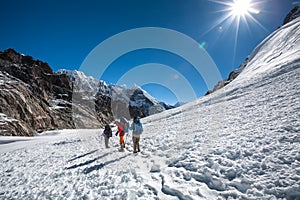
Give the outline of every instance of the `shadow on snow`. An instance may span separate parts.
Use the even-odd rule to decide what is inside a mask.
[[[105,166],[115,162],[117,162],[123,159],[129,155],[125,155],[121,157],[119,157],[119,158],[104,162],[94,166],[85,168],[83,171],[84,174],[87,174],[93,171],[98,170],[104,167]],[[65,167],[66,170],[73,169],[84,166],[88,165],[111,154],[112,153],[106,153],[102,155],[90,160],[86,161],[82,163],[76,164],[69,167]],[[78,159],[94,153],[98,151],[99,150],[94,150],[90,152],[89,152],[71,159],[67,161],[70,162],[71,162]]]
[[[102,163],[99,164],[91,167],[85,168],[83,171],[84,174],[87,174],[93,171],[98,170],[109,164],[120,161],[121,160],[130,155],[126,155],[124,156],[123,156],[119,158],[112,160]]]
[[[105,153],[107,154],[104,154],[98,157],[91,160],[89,160],[85,162],[73,165],[69,167],[64,168],[66,169],[73,169],[87,165],[92,163],[100,159],[105,157],[105,156],[109,155],[109,153]],[[87,155],[91,154],[92,153],[88,153]]]
[[[72,159],[68,160],[68,162],[71,162],[78,159],[86,156],[94,153],[98,151],[98,149],[96,150],[94,150],[90,152],[84,154],[76,157]]]

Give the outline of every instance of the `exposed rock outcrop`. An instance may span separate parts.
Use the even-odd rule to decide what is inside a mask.
[[[0,87],[0,112],[3,117],[0,121],[0,134],[5,135],[18,135],[31,136],[35,134],[36,132],[59,128],[73,128],[74,126],[72,121],[70,100],[72,89],[72,84],[68,77],[64,75],[58,75],[53,72],[47,63],[36,60],[29,56],[25,56],[18,53],[11,49],[9,49],[3,52],[0,52],[0,73],[1,78]],[[6,120],[8,119],[15,119],[13,120]]]
[[[98,128],[122,116],[129,119],[135,116],[145,117],[165,110],[166,108],[156,100],[140,88],[130,88],[114,85],[107,86],[104,81],[97,80],[92,77],[86,77],[83,72],[77,71],[61,70],[55,74],[47,63],[46,63],[18,53],[11,48],[0,53],[0,135],[28,136],[32,136],[39,132],[53,129],[76,128]]]
[[[289,14],[286,16],[282,25],[284,25],[297,18],[300,16],[300,5],[297,6],[291,10]]]

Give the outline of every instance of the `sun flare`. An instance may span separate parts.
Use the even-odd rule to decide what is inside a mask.
[[[251,0],[235,0],[228,6],[230,6],[231,14],[236,17],[240,17],[242,16],[249,15],[249,13],[259,14],[259,10],[258,10],[254,8],[252,2],[251,4]]]
[[[219,31],[221,37],[221,34],[225,34],[230,29],[234,30],[233,35],[234,39],[233,56],[234,54],[233,60],[235,60],[235,55],[236,55],[238,39],[239,33],[241,29],[247,29],[250,34],[255,25],[259,27],[265,31],[265,32],[269,32],[260,22],[258,19],[261,17],[260,13],[263,12],[262,8],[266,2],[263,0],[208,0],[214,3],[221,5],[223,5],[223,9],[217,10],[216,13],[224,13],[203,35],[204,35],[213,30]]]
[[[238,15],[239,16],[244,15],[248,13],[250,8],[251,7],[250,2],[249,0],[238,0],[234,1],[234,2],[231,7],[232,11],[232,12],[234,15]]]
[[[221,16],[218,20],[208,32],[212,30],[214,28],[226,25],[230,27],[235,24],[236,30],[236,35],[238,34],[241,23],[242,24],[246,25],[247,28],[250,32],[250,27],[249,25],[253,23],[257,25],[263,29],[264,30],[268,32],[264,26],[257,20],[256,16],[258,16],[261,12],[261,8],[264,4],[264,0],[212,0],[208,0],[210,1],[217,4],[222,5],[225,7],[224,8],[220,10],[216,11],[218,12],[222,12],[226,14]]]

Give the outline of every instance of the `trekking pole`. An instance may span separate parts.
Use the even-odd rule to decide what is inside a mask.
[[[124,144],[126,144],[128,133],[124,133],[126,134],[124,141]]]
[[[103,143],[103,133],[100,132],[99,137],[100,135],[100,143]]]
[[[128,131],[125,137],[125,140],[124,143],[126,144],[127,138],[130,132]],[[126,146],[127,146],[127,145]]]

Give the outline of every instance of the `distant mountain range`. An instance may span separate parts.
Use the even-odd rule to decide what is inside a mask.
[[[83,72],[75,70],[68,70],[62,69],[58,70],[57,74],[64,74],[68,76],[72,80],[73,86],[73,92],[80,93],[89,93],[90,97],[97,96],[106,96],[111,98],[111,104],[114,117],[118,118],[124,116],[129,119],[135,116],[144,117],[164,111],[175,107],[162,102],[160,102],[156,99],[150,95],[144,90],[140,87],[136,85],[132,88],[128,88],[125,86],[117,85],[113,84],[107,85],[104,81],[96,79],[90,76],[86,76]]]
[[[38,132],[53,129],[76,128],[98,128],[122,116],[129,119],[135,116],[143,117],[158,113],[175,107],[158,101],[138,86],[132,88],[116,85],[107,85],[104,81],[98,80],[92,77],[88,77],[81,71],[59,70],[57,73],[53,72],[48,64],[25,55],[18,53],[12,49],[8,49],[0,53],[0,135],[22,135],[31,136]]]

